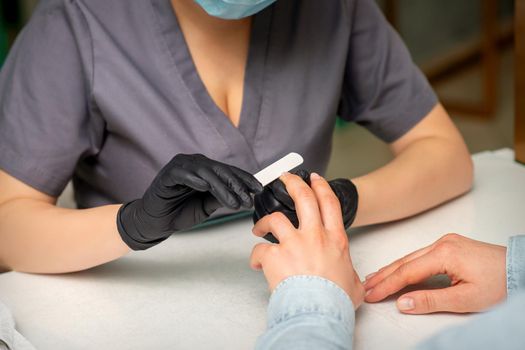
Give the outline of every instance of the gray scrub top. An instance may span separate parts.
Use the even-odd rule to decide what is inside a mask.
[[[52,196],[59,195],[69,180],[73,178],[77,203],[80,208],[124,202],[140,197],[162,166],[178,153],[201,153],[211,158],[255,172],[293,150],[305,157],[304,167],[322,174],[327,167],[336,115],[364,126],[387,143],[398,139],[423,118],[437,103],[436,97],[424,76],[415,66],[400,38],[388,24],[373,0],[280,0],[254,16],[246,72],[240,125],[237,129],[212,100],[198,74],[169,0],[41,0],[34,14],[18,38],[0,74],[0,168],[29,185]]]

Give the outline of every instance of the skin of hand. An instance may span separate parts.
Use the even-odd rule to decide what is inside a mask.
[[[355,308],[362,304],[364,297],[364,288],[358,276],[353,267],[348,246],[348,239],[344,228],[339,201],[331,189],[327,181],[313,172],[311,176],[311,188],[300,177],[292,174],[285,174],[280,178],[294,202],[299,220],[299,227],[295,228],[283,213],[275,212],[260,219],[253,228],[253,232],[256,236],[263,237],[267,232],[271,232],[279,239],[280,244],[260,243],[255,246],[252,252],[250,266],[256,270],[262,270],[267,280],[271,291],[282,281],[289,277],[297,275],[312,275],[322,277],[335,283],[347,293],[353,302]]]
[[[482,311],[506,299],[506,247],[473,240],[457,234],[447,234],[429,246],[416,251],[382,268],[378,271],[367,276],[364,286],[367,291],[365,299],[368,302],[376,302],[381,300],[409,285],[421,282],[432,276],[440,274],[447,274],[451,281],[451,286],[446,288],[429,290],[421,290],[405,293],[397,299],[397,307],[401,312],[411,314],[424,314],[436,312],[446,312],[465,313]]]
[[[260,218],[277,211],[282,212],[297,228],[299,223],[295,209],[295,205],[292,199],[287,192],[284,184],[278,179],[265,187],[263,191],[254,196],[254,209],[253,220],[255,224]],[[358,204],[358,194],[356,188],[349,179],[336,179],[328,182],[332,190],[338,199],[342,209],[343,221],[345,229],[350,227],[356,215]],[[292,173],[302,178],[308,184],[310,184],[310,172],[304,169],[298,169]],[[279,242],[270,232],[263,237],[274,244]]]

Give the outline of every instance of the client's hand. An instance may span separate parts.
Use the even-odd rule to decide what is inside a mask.
[[[294,203],[287,191],[284,184],[281,180],[277,179],[265,187],[262,192],[258,193],[254,196],[254,209],[253,220],[255,224],[261,218],[275,212],[282,212],[292,223],[296,227],[298,227],[298,219]],[[345,229],[349,228],[355,219],[358,207],[358,194],[356,186],[350,180],[339,178],[328,182],[332,190],[339,201],[342,214],[343,222]],[[304,169],[300,169],[293,172],[309,184],[310,180],[310,173]],[[272,243],[278,243],[278,240],[269,232],[263,237]]]
[[[364,290],[359,278],[353,267],[349,253],[348,240],[344,227],[339,201],[327,182],[317,174],[311,174],[311,188],[298,175],[286,174],[280,178],[294,202],[300,226],[296,229],[283,213],[278,212],[265,216],[257,222],[253,229],[255,235],[262,237],[268,232],[273,232],[280,244],[260,243],[254,247],[251,258],[252,269],[263,270],[271,291],[282,281],[288,277],[296,275],[313,275],[322,277],[332,281],[346,291],[356,308],[363,302]]]
[[[377,302],[409,285],[419,283],[434,275],[447,274],[451,280],[451,286],[443,289],[423,290],[406,293],[397,299],[397,307],[401,312],[413,314],[423,314],[443,311],[460,313],[481,311],[502,301],[506,298],[506,247],[495,245],[473,240],[456,234],[447,234],[431,245],[414,252],[382,268],[376,273],[367,276],[365,284],[367,302]]]

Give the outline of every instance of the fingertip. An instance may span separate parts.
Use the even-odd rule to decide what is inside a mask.
[[[269,245],[266,243],[258,243],[253,247],[250,258],[250,267],[255,270],[262,270],[263,268],[264,262],[268,253],[268,249]]]
[[[231,167],[230,171],[231,170],[248,189],[250,192],[256,194],[261,192],[264,188],[260,182],[251,174],[241,169],[235,167]]]
[[[264,187],[261,182],[254,178],[253,191],[254,189],[255,193],[261,193],[264,189]]]
[[[279,178],[279,179],[283,180],[287,178],[291,175],[289,172],[283,172]]]
[[[310,176],[310,180],[311,184],[312,187],[316,186],[319,190],[319,188],[326,191],[330,186],[328,182],[325,178],[320,175],[316,173],[312,173]],[[330,187],[331,192],[333,192],[333,191]]]
[[[260,219],[254,226],[252,229],[252,234],[258,237],[260,237],[264,236],[263,229],[262,231],[260,227],[262,224],[262,219]]]
[[[398,310],[405,313],[414,311],[416,306],[414,298],[404,295],[397,299],[396,304]]]
[[[365,288],[365,298],[372,293],[373,290],[372,289],[366,290]]]
[[[312,181],[314,181],[322,179],[320,175],[314,172],[312,174],[311,172],[310,179]]]
[[[369,288],[369,283],[370,281],[365,279],[363,282],[362,280],[363,286],[367,292],[370,288],[371,290],[371,285]]]
[[[256,194],[260,193],[264,190],[264,186],[255,178],[252,175],[252,179],[249,180],[251,181],[246,181],[246,183],[251,193]]]
[[[365,290],[368,290],[372,288],[376,285],[378,284],[378,280],[375,275],[370,277],[367,276],[363,284],[365,288]]]
[[[373,289],[368,289],[370,290],[366,290],[364,298],[365,301],[371,303],[376,302],[374,301],[377,301],[372,298],[370,298],[371,293],[372,295]]]
[[[371,273],[365,276],[365,281],[367,281],[371,279],[371,278],[377,274],[377,270],[376,272]]]
[[[227,196],[229,197],[225,199],[223,205],[231,209],[238,210],[241,206],[241,204],[238,199],[237,199],[233,196]]]
[[[364,289],[366,290],[365,295],[365,300],[370,303],[373,303],[378,302],[386,298],[389,295],[385,295],[385,293],[380,289],[382,288],[372,288],[368,289]]]
[[[246,192],[242,192],[238,195],[243,207],[247,208],[251,208],[253,205],[253,200],[251,196]]]
[[[261,264],[259,263],[250,263],[250,268],[255,271],[260,271],[262,268]]]

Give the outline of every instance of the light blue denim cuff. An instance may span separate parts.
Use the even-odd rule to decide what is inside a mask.
[[[11,350],[35,350],[33,346],[22,336],[16,331],[15,327],[15,323],[13,318],[10,312],[4,304],[0,301],[0,350],[8,349]]]
[[[509,298],[521,290],[525,290],[525,235],[511,237],[508,242],[507,253],[507,294]]]
[[[299,316],[306,315],[314,315],[336,319],[341,322],[350,329],[354,329],[355,315],[353,303],[345,291],[334,283],[326,279],[316,276],[299,275],[290,277],[281,282],[275,289],[271,296],[268,308],[268,330],[280,323]]]

